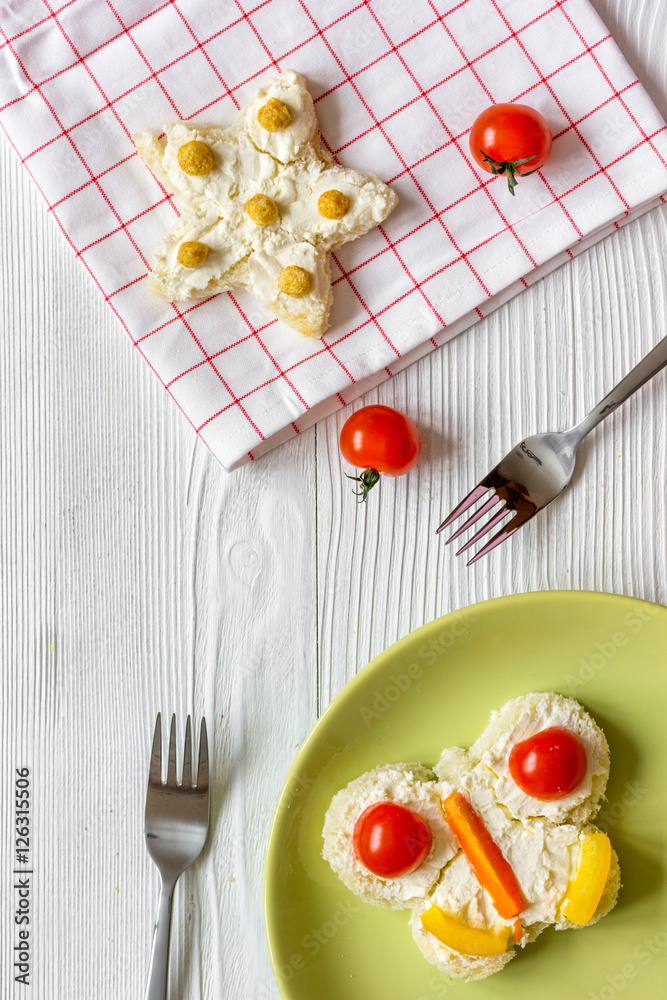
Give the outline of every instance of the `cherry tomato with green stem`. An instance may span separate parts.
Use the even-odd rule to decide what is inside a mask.
[[[369,405],[358,410],[349,417],[342,429],[340,437],[340,447],[343,457],[351,464],[365,470],[358,476],[347,476],[360,484],[358,494],[365,502],[369,491],[379,480],[381,474],[393,477],[404,475],[414,467],[420,455],[421,441],[417,426],[409,417],[392,408],[382,405]]]
[[[552,149],[552,136],[547,122],[543,115],[528,105],[505,103],[491,106],[481,113],[473,124],[470,134],[470,148],[475,161],[486,171],[497,175],[506,174],[510,192],[513,196],[518,181],[517,175],[526,176],[537,171],[546,163]]]

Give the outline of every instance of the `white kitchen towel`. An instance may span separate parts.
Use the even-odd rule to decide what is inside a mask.
[[[667,191],[667,130],[663,121],[588,0],[266,0],[252,4],[247,0],[73,0],[59,5],[42,0],[0,0],[0,124],[47,202],[50,212],[138,349],[221,464],[230,470],[281,442],[432,350],[564,261],[665,198]],[[178,208],[136,155],[131,133],[185,118],[228,125],[266,77],[287,68],[303,73],[313,96],[324,143],[342,164],[376,174],[396,190],[400,204],[382,226],[333,254],[334,303],[329,330],[322,341],[310,341],[284,326],[243,290],[181,305],[151,299],[147,284],[151,261]],[[552,156],[544,169],[520,182],[515,198],[510,196],[505,178],[484,173],[470,158],[467,135],[476,116],[489,104],[507,101],[527,103],[545,114],[554,136]]]

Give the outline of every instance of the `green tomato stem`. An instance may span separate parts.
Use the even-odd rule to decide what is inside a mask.
[[[346,477],[360,484],[360,489],[357,491],[353,491],[356,496],[360,497],[359,502],[366,502],[369,491],[376,485],[380,478],[380,473],[376,470],[372,468],[368,468],[362,472],[359,476],[352,476],[345,473]]]
[[[535,159],[537,154],[524,158],[512,161],[498,161],[486,154],[480,148],[480,153],[484,160],[489,164],[492,174],[497,175],[505,174],[507,176],[509,191],[514,197],[518,179],[516,168]],[[528,176],[539,168],[526,173],[521,176]]]

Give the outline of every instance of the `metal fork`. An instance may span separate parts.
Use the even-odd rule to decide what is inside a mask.
[[[568,431],[533,435],[520,442],[499,463],[458,505],[436,530],[440,532],[476,503],[491,489],[492,494],[455,532],[447,541],[452,542],[487,513],[494,512],[489,520],[457,551],[457,555],[467,550],[513,512],[514,516],[466,563],[471,565],[507,539],[561,494],[572,480],[578,446],[587,434],[645,383],[667,365],[667,336],[578,424]],[[502,500],[504,505],[497,511],[492,511]]]
[[[158,713],[154,732],[147,792],[144,830],[148,852],[159,870],[161,881],[161,888],[154,930],[147,987],[144,1000],[166,1000],[167,990],[169,946],[173,894],[176,881],[184,870],[194,863],[202,851],[207,837],[209,821],[209,769],[207,733],[205,719],[201,721],[198,765],[195,785],[192,781],[192,748],[190,715],[187,719],[181,784],[176,779],[175,715],[171,720],[166,783],[161,781],[162,761],[161,715]]]

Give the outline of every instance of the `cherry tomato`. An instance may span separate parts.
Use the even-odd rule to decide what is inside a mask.
[[[369,490],[378,482],[380,473],[394,477],[403,475],[413,468],[419,457],[421,449],[420,435],[416,425],[410,418],[396,410],[382,405],[371,405],[362,408],[351,415],[343,426],[340,437],[340,448],[345,459],[351,464],[366,470],[357,477],[349,477],[360,483],[360,497],[365,500]]]
[[[487,172],[506,175],[512,196],[517,183],[517,175],[527,175],[539,169],[546,163],[552,149],[552,137],[547,121],[539,112],[526,105],[506,103],[491,106],[479,115],[472,127],[470,134],[470,149],[475,160]]]
[[[355,825],[353,836],[354,851],[359,861],[369,870],[380,877],[395,878],[412,873],[422,864],[430,851],[433,838],[430,827],[420,815],[400,804],[391,802],[380,802],[372,805],[362,812]]]
[[[511,776],[519,787],[530,796],[545,801],[557,800],[571,794],[581,785],[587,770],[587,757],[585,748],[576,735],[563,727],[552,727],[537,733],[514,745],[509,756],[509,768]]]

